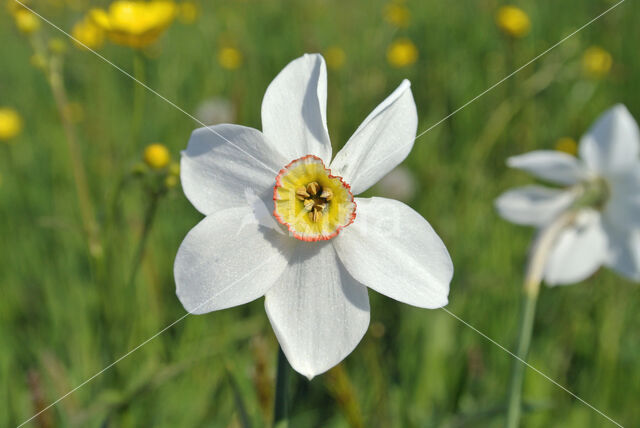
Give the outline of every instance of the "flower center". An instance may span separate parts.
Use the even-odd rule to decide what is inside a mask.
[[[574,203],[575,208],[588,207],[594,208],[598,210],[602,210],[610,198],[610,189],[608,183],[602,178],[598,178],[582,183],[581,188],[581,193]]]
[[[345,227],[352,223],[355,218],[356,204],[350,191],[349,185],[344,182],[341,177],[331,175],[331,171],[325,167],[321,159],[312,155],[308,155],[293,161],[284,167],[278,174],[274,188],[274,215],[281,224],[285,225],[295,238],[306,241],[328,240],[336,236]]]

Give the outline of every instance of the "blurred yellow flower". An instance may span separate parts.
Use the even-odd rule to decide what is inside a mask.
[[[336,70],[343,67],[346,60],[346,55],[343,49],[337,46],[328,47],[324,53],[324,55],[328,68]]]
[[[516,37],[517,38],[525,36],[530,30],[531,24],[528,15],[521,9],[515,6],[507,5],[509,6],[503,6],[499,8],[496,14],[496,22],[498,27],[506,34],[512,37]]]
[[[117,0],[110,5],[107,11],[100,9],[91,10],[90,15],[94,22],[105,31],[108,36],[114,43],[135,48],[142,48],[154,43],[173,21],[177,12],[177,6],[173,1],[155,0],[148,2],[137,1]]]
[[[582,59],[582,66],[584,71],[589,77],[598,78],[606,76],[609,72],[612,66],[613,61],[610,53],[604,49],[598,46],[591,46],[585,50]]]
[[[169,173],[172,175],[179,176],[180,174],[180,164],[176,162],[172,162],[169,167]]]
[[[194,23],[199,14],[199,10],[197,5],[193,2],[187,1],[180,4],[178,16],[181,22],[188,24]]]
[[[39,29],[41,24],[39,18],[27,9],[21,8],[16,10],[13,14],[14,19],[17,27],[20,31],[26,34],[30,34],[35,32]]]
[[[555,144],[555,149],[559,151],[567,153],[575,156],[578,152],[578,144],[573,138],[569,137],[562,137],[557,140]]]
[[[242,54],[240,51],[232,47],[223,47],[218,54],[218,61],[221,66],[226,69],[233,70],[239,68],[242,64],[243,59]]]
[[[143,159],[146,164],[151,168],[157,170],[162,169],[168,166],[170,162],[170,153],[166,146],[157,142],[146,147],[143,154]]]
[[[20,133],[22,129],[23,123],[22,119],[18,112],[13,109],[4,107],[6,108],[0,108],[0,141],[8,141],[15,137]]]
[[[410,10],[406,6],[392,2],[386,5],[384,9],[384,17],[386,21],[390,23],[399,28],[405,28],[409,25],[411,18]]]
[[[95,50],[102,47],[104,43],[104,30],[95,23],[93,19],[86,17],[74,25],[72,29],[72,36],[78,41],[74,41],[76,46],[82,49],[86,48]]]
[[[412,41],[406,38],[402,38],[394,41],[389,47],[387,51],[387,61],[394,67],[400,68],[414,64],[418,58],[418,49]]]
[[[168,175],[167,177],[166,175],[164,182],[165,186],[169,189],[176,187],[178,183],[178,176],[174,175]]]
[[[66,52],[67,48],[67,44],[64,39],[58,38],[56,37],[51,39],[48,44],[49,48],[50,51],[55,54],[62,54]]]

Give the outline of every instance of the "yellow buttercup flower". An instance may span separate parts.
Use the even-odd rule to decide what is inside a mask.
[[[176,4],[172,1],[154,0],[149,2],[137,1],[117,0],[110,5],[108,10],[94,9],[89,14],[98,27],[102,28],[114,43],[135,48],[143,48],[155,42],[174,20],[177,12]]]
[[[221,66],[226,69],[233,70],[239,68],[242,64],[243,59],[242,54],[240,51],[232,47],[223,47],[218,54],[218,61]]]
[[[402,68],[414,64],[418,58],[418,49],[412,41],[406,38],[402,38],[393,42],[389,47],[387,51],[387,60],[393,67]]]
[[[512,37],[519,38],[525,36],[530,30],[531,24],[528,15],[521,9],[515,6],[508,5],[510,6],[504,6],[499,8],[496,15],[496,22],[498,27],[506,34]]]
[[[23,122],[21,117],[18,112],[13,109],[9,108],[0,108],[0,141],[8,141],[19,135],[21,131],[23,126]]]
[[[144,162],[151,168],[157,170],[162,169],[168,166],[171,158],[170,153],[166,146],[159,143],[155,143],[150,145],[146,147],[144,151],[143,158]]]
[[[346,55],[343,49],[337,46],[332,46],[327,49],[324,53],[325,60],[328,67],[335,70],[339,69],[343,67],[346,60]]]
[[[76,23],[72,29],[72,36],[78,41],[74,41],[76,46],[82,49],[98,49],[102,47],[104,43],[104,30],[95,23],[92,18],[85,17],[84,19]]]
[[[384,17],[386,21],[390,23],[399,28],[406,28],[409,24],[411,19],[411,15],[409,10],[406,6],[392,2],[386,5],[384,9]]]
[[[610,53],[604,49],[598,46],[592,46],[585,50],[582,59],[582,66],[584,71],[589,77],[598,78],[602,78],[608,74],[612,66],[613,61]]]
[[[573,138],[569,137],[562,137],[557,140],[555,144],[555,149],[559,151],[567,153],[575,156],[578,152],[578,144]]]
[[[14,19],[17,27],[20,31],[26,34],[30,34],[35,32],[40,29],[41,24],[39,18],[27,9],[21,8],[16,10],[13,14]]]
[[[180,4],[178,16],[181,22],[188,24],[194,23],[199,14],[199,10],[197,5],[193,2],[187,1]]]

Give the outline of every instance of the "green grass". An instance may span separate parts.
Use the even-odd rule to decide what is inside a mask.
[[[0,12],[0,105],[13,106],[25,117],[25,129],[12,146],[0,146],[0,426],[15,426],[185,314],[176,296],[171,266],[180,241],[200,217],[178,188],[161,200],[143,264],[133,285],[127,281],[149,199],[139,181],[125,186],[117,207],[121,220],[113,221],[110,211],[116,187],[150,142],[164,142],[177,160],[196,124],[164,101],[147,92],[139,138],[132,139],[133,81],[95,56],[70,45],[65,57],[65,81],[72,101],[81,105],[85,114],[76,127],[105,252],[97,262],[87,251],[65,138],[44,73],[30,65],[31,47],[4,12]],[[260,128],[260,104],[266,86],[285,64],[305,52],[323,51],[334,44],[343,48],[348,56],[344,68],[329,71],[329,128],[336,151],[370,111],[405,77],[411,79],[422,131],[612,5],[608,0],[518,1],[533,20],[529,36],[509,43],[496,29],[493,16],[500,2],[492,0],[451,2],[406,0],[413,17],[408,29],[397,30],[383,20],[384,2],[242,0],[202,2],[202,14],[193,26],[175,23],[145,60],[149,86],[191,113],[203,99],[219,95],[235,102],[238,123]],[[630,0],[422,137],[405,163],[417,180],[418,193],[409,203],[429,220],[449,247],[456,268],[448,309],[510,349],[515,341],[523,266],[532,231],[498,219],[492,200],[507,188],[530,182],[528,176],[505,168],[505,157],[538,148],[551,148],[559,136],[579,137],[602,111],[617,102],[625,103],[635,117],[640,118],[639,6]],[[338,370],[309,381],[295,374],[291,406],[292,426],[364,426],[381,427],[502,426],[502,412],[512,358],[446,313],[413,308],[370,292],[373,328]],[[33,426],[237,426],[246,418],[256,427],[269,423],[277,346],[260,300],[245,306],[201,316],[189,316],[33,421]],[[637,286],[605,270],[582,284],[541,291],[530,358],[530,363],[626,427],[640,419],[639,314]],[[524,395],[529,410],[522,421],[525,427],[607,427],[607,420],[532,371],[526,372]],[[612,53],[615,63],[609,76],[597,81],[585,78],[580,69],[581,53],[594,43]],[[419,48],[420,60],[413,66],[396,70],[386,63],[385,50],[392,39],[409,36]],[[79,9],[54,7],[49,2],[37,2],[36,8],[67,31],[83,12]],[[234,72],[220,69],[215,52],[224,43],[232,43],[244,53],[244,65]],[[134,54],[128,49],[108,44],[100,53],[130,72]],[[61,36],[44,24],[45,37]]]

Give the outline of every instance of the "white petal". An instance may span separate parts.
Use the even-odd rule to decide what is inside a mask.
[[[187,311],[198,314],[240,305],[261,297],[274,283],[288,264],[287,253],[289,238],[251,221],[246,221],[246,217],[254,215],[249,207],[220,211],[205,218],[189,232],[179,248],[174,265],[174,273],[178,297]]]
[[[573,224],[565,229],[558,237],[551,250],[545,268],[545,280],[548,285],[566,285],[582,281],[592,275],[608,258],[607,239],[602,227],[600,213],[590,209],[579,212]]]
[[[509,167],[523,170],[541,179],[554,183],[565,185],[571,185],[580,181],[586,177],[585,169],[583,165],[579,162],[577,158],[566,153],[550,150],[540,150],[508,158],[507,163]]]
[[[242,126],[224,124],[195,130],[192,134],[186,150],[182,152],[181,167],[181,183],[186,196],[199,211],[207,216],[219,210],[247,205],[244,194],[249,189],[264,198],[270,198],[278,171],[287,163],[286,159],[270,146],[260,131]]]
[[[588,166],[601,173],[614,172],[630,168],[637,162],[640,149],[640,139],[638,125],[624,105],[618,104],[601,115],[586,135],[581,138],[579,150],[580,155]]]
[[[545,225],[566,209],[573,203],[575,196],[571,191],[566,191],[539,186],[530,185],[509,190],[500,195],[495,201],[496,208],[500,216],[513,223],[525,225],[540,226]]]
[[[425,219],[405,204],[394,200],[382,198],[356,198],[357,206],[357,216],[355,222],[344,230],[332,241],[342,262],[353,277],[367,286],[389,297],[411,305],[427,308],[438,308],[446,305],[448,301],[449,286],[453,273],[452,261],[443,242]]]
[[[418,123],[416,107],[408,80],[404,80],[396,90],[371,112],[331,163],[331,168],[334,173],[344,178],[346,182],[350,184],[353,194],[360,194],[378,181],[404,160],[413,147]]]
[[[622,275],[635,282],[640,282],[640,229],[636,229],[630,230],[617,227],[606,227],[608,234],[610,246],[610,253],[606,265]]]
[[[316,155],[328,163],[331,157],[331,146],[326,123],[327,85],[327,76],[325,62],[320,54],[307,54],[291,62],[279,73],[266,90],[262,105],[262,125],[264,134],[277,145],[279,151],[288,158],[288,162],[308,154]]]
[[[310,379],[336,365],[352,352],[365,333],[369,324],[369,302],[366,287],[354,280],[340,263],[332,246],[328,243],[299,243],[291,263],[275,286],[266,293],[265,304],[266,311],[279,342],[289,362],[294,369]]]

